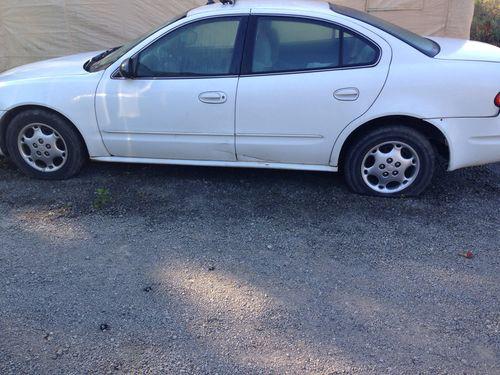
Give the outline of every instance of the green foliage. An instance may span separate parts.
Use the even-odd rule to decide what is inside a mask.
[[[95,198],[93,204],[93,208],[97,210],[104,208],[105,206],[111,202],[111,194],[109,190],[105,188],[98,188],[95,193]]]
[[[500,0],[475,0],[476,2],[475,13],[471,33],[471,39],[480,41],[500,46]]]

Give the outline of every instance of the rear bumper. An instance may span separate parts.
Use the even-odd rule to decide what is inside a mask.
[[[435,119],[427,120],[443,131],[449,143],[450,157],[449,170],[451,171],[462,168],[500,162],[500,114],[499,116],[487,118],[453,118]]]
[[[0,132],[0,156],[4,156],[5,154],[2,149],[3,140],[1,138],[2,136]],[[0,125],[2,121],[1,121],[3,116],[6,112],[4,111],[0,111]]]

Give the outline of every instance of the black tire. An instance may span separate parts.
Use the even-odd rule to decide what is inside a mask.
[[[70,178],[74,176],[80,172],[88,158],[86,148],[74,126],[61,116],[41,109],[33,109],[24,111],[16,115],[7,127],[6,138],[6,145],[8,153],[13,162],[21,171],[30,177],[46,180],[62,180]],[[57,131],[64,141],[66,146],[66,150],[65,155],[66,159],[63,165],[57,171],[41,171],[31,166],[23,157],[18,145],[18,139],[21,131],[30,124],[43,124],[48,126]]]
[[[350,147],[347,152],[343,167],[346,182],[350,189],[359,194],[376,196],[391,197],[416,196],[420,194],[428,187],[432,180],[434,174],[436,162],[436,155],[434,149],[428,139],[421,133],[405,125],[391,125],[375,129],[359,137]],[[365,181],[362,170],[363,163],[365,158],[372,149],[386,142],[394,142],[394,141],[403,143],[411,146],[417,155],[420,163],[419,170],[415,175],[412,182],[406,188],[400,183],[400,191],[394,192],[387,190],[384,192],[375,191],[376,187],[372,188]],[[374,186],[379,185],[374,182]]]

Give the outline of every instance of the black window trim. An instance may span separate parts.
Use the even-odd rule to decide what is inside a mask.
[[[338,14],[366,24],[388,34],[406,44],[415,49],[426,56],[432,58],[436,57],[441,51],[441,46],[436,42],[431,39],[422,36],[414,33],[412,33],[430,41],[434,45],[436,49],[434,52],[430,52],[422,48],[416,44],[404,39],[399,35],[393,31],[383,28],[379,25],[366,19],[358,18],[353,15],[346,12],[346,10],[352,10],[356,11],[356,9],[352,9],[348,7],[337,4],[329,3],[330,9],[334,12]],[[392,25],[398,27],[399,29],[403,29],[407,31],[411,31],[403,28],[397,25]],[[387,21],[381,19],[381,21],[387,23]]]
[[[246,34],[244,54],[242,65],[240,72],[240,77],[252,77],[259,76],[280,75],[299,74],[347,70],[371,68],[377,66],[380,62],[383,52],[379,44],[370,38],[353,29],[342,24],[321,18],[291,14],[253,13],[250,17],[248,25],[248,30]],[[255,37],[257,29],[258,18],[264,18],[284,18],[293,20],[308,21],[312,21],[321,24],[337,27],[341,33],[340,50],[339,60],[340,64],[338,67],[324,68],[314,68],[302,70],[272,71],[274,72],[259,72],[255,73],[250,70],[253,63],[253,55],[255,47]],[[374,63],[370,64],[361,64],[343,65],[343,36],[345,31],[365,41],[377,50],[377,57]]]
[[[165,37],[176,30],[183,28],[196,23],[212,20],[235,19],[239,19],[240,23],[238,28],[233,55],[231,70],[236,69],[236,71],[221,75],[195,75],[185,74],[166,76],[140,77],[135,77],[131,80],[145,80],[149,81],[158,80],[200,79],[231,78],[239,77],[240,75],[241,61],[243,60],[244,48],[250,15],[248,14],[225,14],[223,15],[217,15],[200,18],[195,19],[177,26],[159,36],[135,53],[130,58],[137,58],[146,49],[159,40]],[[114,80],[123,80],[127,79],[120,75],[120,67],[117,67],[112,73],[110,78]]]
[[[132,80],[167,80],[190,79],[207,79],[226,78],[249,77],[275,75],[286,75],[336,71],[371,68],[377,66],[382,59],[383,51],[379,44],[369,37],[352,28],[336,22],[322,18],[292,14],[286,14],[255,13],[251,14],[234,14],[214,15],[189,21],[175,27],[159,36],[131,56],[130,58],[135,58],[144,50],[157,41],[178,29],[199,22],[212,19],[235,18],[240,18],[241,22],[239,27],[233,59],[239,54],[241,60],[239,72],[235,74],[219,75],[202,75],[198,76],[186,75],[169,76],[161,77],[136,77]],[[378,57],[374,63],[370,65],[365,64],[353,65],[348,65],[331,68],[314,68],[306,70],[295,70],[279,72],[271,72],[267,73],[263,72],[255,73],[250,72],[252,62],[256,28],[258,17],[269,17],[273,18],[280,17],[291,19],[296,19],[306,21],[316,21],[324,24],[336,26],[340,31],[346,31],[366,41],[376,48]],[[126,80],[126,78],[120,76],[119,66],[112,73],[110,78],[114,80]],[[339,57],[342,63],[343,58],[342,53]],[[343,46],[341,41],[341,52],[343,52]],[[341,34],[343,39],[343,32]]]

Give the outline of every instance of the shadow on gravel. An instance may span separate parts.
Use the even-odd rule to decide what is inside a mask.
[[[92,206],[97,189],[109,190],[111,200],[100,213],[104,214],[135,213],[153,218],[158,213],[171,213],[172,218],[177,218],[181,215],[192,215],[210,208],[214,214],[223,213],[225,218],[232,215],[237,219],[241,213],[261,215],[272,214],[277,215],[299,213],[303,215],[323,213],[330,215],[353,210],[353,206],[363,206],[370,211],[375,207],[396,207],[401,210],[408,206],[413,210],[432,209],[470,199],[490,199],[498,195],[500,185],[498,176],[488,167],[469,169],[449,173],[439,172],[431,188],[420,197],[412,199],[387,199],[357,196],[349,192],[338,174],[292,171],[161,166],[151,166],[91,163],[81,175],[71,180],[50,182],[31,180],[21,174],[4,160],[0,166],[0,193],[3,201],[17,207],[27,207],[53,205],[71,207],[76,215],[96,213]]]
[[[430,190],[416,199],[381,199],[351,195],[338,175],[319,173],[179,167],[91,164],[78,179],[59,182],[30,181],[10,166],[0,165],[0,284],[5,286],[0,293],[0,373],[72,371],[90,372],[215,373],[337,373],[494,372],[498,370],[500,282],[498,253],[500,241],[500,182],[494,169],[483,167],[439,175]],[[97,210],[93,205],[97,189],[108,190],[110,200]],[[473,249],[477,257],[470,261],[458,256],[458,251]],[[98,328],[104,324],[110,328],[104,332]]]

